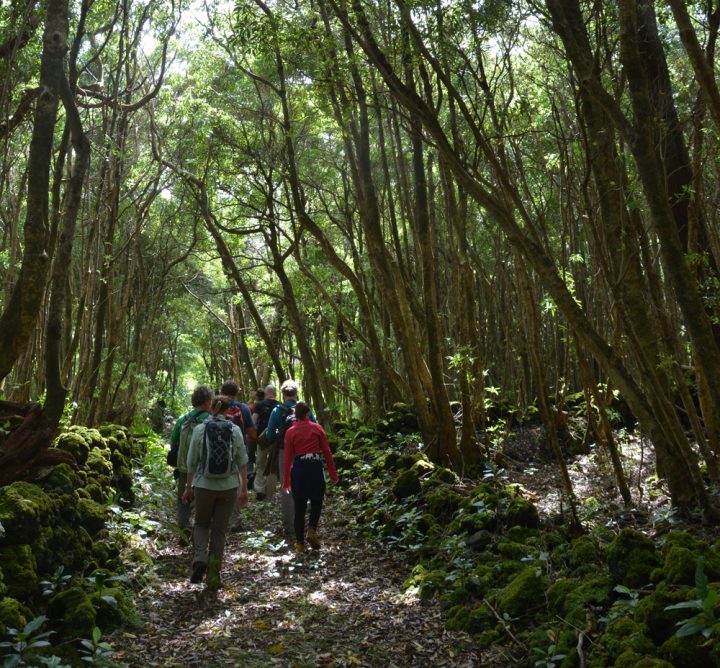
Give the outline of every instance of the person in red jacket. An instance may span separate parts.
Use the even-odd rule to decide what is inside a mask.
[[[296,552],[303,552],[305,542],[305,517],[308,500],[310,504],[310,515],[308,524],[307,543],[314,549],[319,549],[320,545],[317,532],[326,487],[323,463],[323,455],[326,462],[331,480],[336,484],[339,479],[326,434],[322,426],[310,420],[310,408],[305,402],[298,402],[295,406],[295,421],[286,431],[284,439],[284,493],[293,493],[294,505],[294,526],[296,537]]]

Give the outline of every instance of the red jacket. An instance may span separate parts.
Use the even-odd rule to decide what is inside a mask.
[[[284,479],[286,488],[290,486],[290,472],[294,458],[300,455],[306,454],[323,453],[331,479],[337,483],[338,477],[326,434],[322,426],[306,419],[295,421],[287,430],[284,437]]]

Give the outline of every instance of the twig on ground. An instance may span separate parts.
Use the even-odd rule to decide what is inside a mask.
[[[483,602],[490,610],[495,616],[502,625],[505,631],[512,640],[521,647],[526,649],[525,645],[515,637],[511,630],[506,621],[484,597]]]

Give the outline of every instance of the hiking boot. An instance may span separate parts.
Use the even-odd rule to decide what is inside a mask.
[[[317,535],[316,529],[312,527],[309,527],[307,533],[306,539],[310,547],[315,550],[320,549],[321,545],[320,541]]]
[[[266,499],[266,494],[261,492],[258,492],[256,495],[256,501],[262,501]]]
[[[186,547],[190,545],[192,541],[192,532],[188,529],[179,529],[179,541],[182,547]]]
[[[297,542],[296,544],[295,542],[295,550],[296,554],[300,554],[304,552],[305,548],[304,543]]]
[[[191,573],[190,581],[195,584],[200,583],[202,580],[207,568],[207,564],[204,562],[196,562],[193,566],[192,575]]]
[[[232,533],[238,533],[245,532],[246,530],[245,526],[240,522],[239,522],[229,528],[229,532]]]

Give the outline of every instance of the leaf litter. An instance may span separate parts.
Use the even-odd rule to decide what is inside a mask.
[[[213,593],[189,582],[191,548],[182,546],[170,527],[148,537],[145,548],[153,558],[154,570],[136,578],[145,584],[138,594],[138,606],[145,627],[132,633],[118,631],[107,638],[115,646],[115,665],[153,667],[287,666],[291,668],[349,666],[395,668],[410,666],[483,666],[482,654],[467,633],[445,630],[438,601],[421,601],[417,596],[403,590],[402,583],[413,566],[405,556],[362,538],[353,527],[353,506],[337,495],[328,496],[321,520],[322,550],[295,556],[282,539],[279,503],[252,501],[242,518],[247,531],[228,534],[220,591]]]

